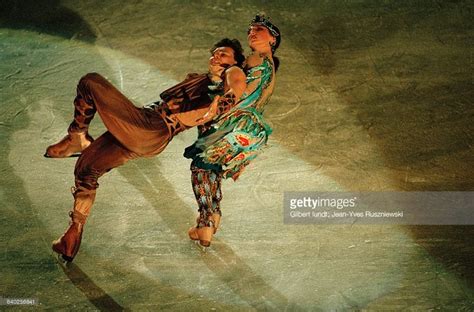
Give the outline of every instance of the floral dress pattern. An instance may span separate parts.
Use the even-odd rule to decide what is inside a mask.
[[[253,91],[248,94],[244,93],[237,104],[226,113],[214,120],[212,126],[207,130],[199,135],[198,139],[192,147],[194,152],[184,156],[189,158],[193,158],[193,165],[205,169],[213,169],[221,172],[223,178],[232,178],[236,180],[244,168],[248,165],[251,160],[255,158],[267,142],[268,138],[272,131],[271,127],[266,123],[262,116],[263,108],[269,99],[269,95],[264,101],[261,101],[263,93],[270,84],[273,78],[273,64],[268,58],[264,58],[261,64],[247,70],[247,77],[246,81],[248,85],[254,81],[258,83]]]

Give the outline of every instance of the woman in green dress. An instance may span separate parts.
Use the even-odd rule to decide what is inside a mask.
[[[244,69],[246,76],[246,85],[244,93],[228,111],[221,114],[209,124],[200,128],[199,136],[195,143],[186,149],[184,156],[193,159],[191,166],[193,190],[199,207],[199,216],[197,220],[197,226],[190,229],[188,233],[190,238],[199,242],[202,247],[209,247],[213,235],[217,229],[221,218],[220,202],[222,198],[221,189],[221,179],[231,178],[235,181],[252,159],[254,159],[265,145],[272,130],[263,117],[263,110],[273,92],[275,83],[275,73],[280,62],[274,55],[281,41],[280,30],[263,15],[258,15],[251,21],[248,33],[248,43],[252,51],[246,59]]]

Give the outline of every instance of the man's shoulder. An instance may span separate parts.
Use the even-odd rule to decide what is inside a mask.
[[[200,97],[203,92],[203,90],[207,90],[208,85],[210,84],[210,80],[207,74],[198,74],[192,73],[187,75],[185,79],[177,84],[163,91],[159,96],[166,102],[172,99],[181,98],[187,97],[188,98]]]
[[[203,77],[207,77],[208,74],[206,73],[188,73],[185,78],[185,80],[196,79],[194,78]]]

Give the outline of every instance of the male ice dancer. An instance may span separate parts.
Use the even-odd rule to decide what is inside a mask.
[[[68,135],[57,143],[48,147],[45,156],[56,158],[68,157],[75,153],[82,152],[75,166],[75,185],[73,189],[74,205],[70,213],[71,221],[65,233],[53,243],[52,248],[67,261],[72,261],[79,249],[84,225],[94,202],[99,178],[105,173],[133,159],[140,157],[151,157],[159,154],[176,134],[193,126],[210,120],[217,114],[225,113],[235,102],[235,98],[239,98],[245,89],[245,75],[239,67],[232,65],[241,65],[244,59],[242,48],[238,40],[231,40],[226,38],[218,42],[211,51],[209,62],[209,74],[190,74],[184,81],[160,94],[162,101],[146,107],[138,108],[103,77],[95,73],[85,75],[79,82],[77,89],[77,95],[74,101],[74,119],[68,129]],[[97,111],[108,130],[94,141],[88,134],[88,126]],[[208,113],[195,113],[201,110]]]
[[[265,105],[269,100],[274,88],[275,80],[275,73],[280,62],[274,55],[281,41],[280,30],[263,15],[258,15],[251,21],[248,31],[248,43],[252,51],[246,60],[245,70],[246,74],[246,89],[236,105],[227,112],[218,116],[200,133],[196,142],[186,149],[184,156],[193,160],[191,164],[191,180],[193,189],[198,205],[199,216],[197,220],[197,226],[192,228],[188,232],[190,238],[198,242],[203,247],[208,247],[211,242],[212,236],[217,230],[221,217],[220,202],[222,198],[221,187],[221,180],[230,177],[236,180],[242,171],[264,146],[272,130],[264,120],[262,114]]]

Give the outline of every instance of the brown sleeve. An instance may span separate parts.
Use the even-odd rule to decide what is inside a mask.
[[[180,112],[183,112],[209,105],[211,101],[208,95],[208,87],[211,82],[207,75],[208,74],[193,74],[195,73],[187,75],[186,79],[174,86],[162,92],[160,95],[163,101],[167,102],[172,100],[181,105]]]

